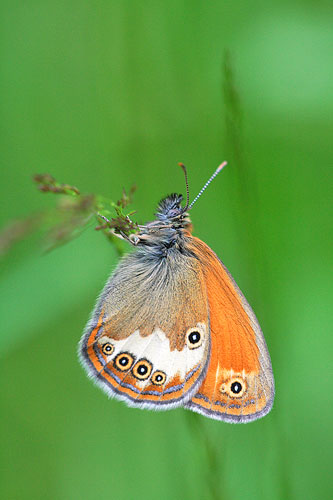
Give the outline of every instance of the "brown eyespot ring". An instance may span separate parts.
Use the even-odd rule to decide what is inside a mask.
[[[194,328],[190,328],[186,333],[186,343],[189,349],[195,349],[201,346],[203,341],[204,335],[204,334],[201,328],[196,327]]]
[[[220,390],[221,392],[226,394],[230,397],[235,398],[241,398],[244,394],[246,392],[247,386],[246,382],[243,378],[239,377],[234,377],[225,382],[221,385]]]
[[[144,359],[140,359],[135,365],[132,370],[132,373],[134,377],[140,380],[144,380],[148,379],[152,371],[152,365],[148,360]]]
[[[120,371],[128,371],[132,366],[134,362],[134,359],[132,355],[126,352],[122,352],[124,353],[119,353],[116,357],[114,361],[114,366]]]
[[[108,343],[104,343],[101,347],[103,354],[107,355],[105,356],[110,356],[114,351],[115,348],[114,347],[111,343],[107,342]]]
[[[165,383],[166,379],[166,375],[164,372],[160,371],[155,371],[152,376],[151,379],[152,383],[155,385],[162,385]]]

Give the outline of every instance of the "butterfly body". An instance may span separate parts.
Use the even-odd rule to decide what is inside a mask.
[[[81,360],[88,373],[107,394],[126,401],[129,405],[143,408],[161,410],[182,406],[212,418],[233,422],[247,422],[265,415],[271,408],[274,396],[274,383],[269,356],[261,330],[252,310],[222,263],[206,244],[191,234],[192,226],[188,214],[181,206],[182,196],[174,194],[161,201],[154,221],[145,225],[132,240],[136,248],[134,252],[124,257],[104,288],[80,344]]]

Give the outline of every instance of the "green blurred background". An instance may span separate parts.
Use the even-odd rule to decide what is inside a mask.
[[[142,499],[281,499],[330,498],[332,414],[329,368],[332,345],[329,317],[332,297],[328,267],[332,241],[329,192],[332,184],[331,121],[333,104],[331,71],[332,13],[329,2],[293,1],[129,1],[101,0],[15,1],[1,0],[3,56],[1,62],[1,224],[54,205],[54,196],[37,193],[30,176],[38,172],[49,172],[60,181],[77,185],[82,192],[95,192],[118,200],[122,188],[137,183],[134,207],[138,221],[150,220],[159,198],[173,191],[184,192],[184,178],[176,162],[183,161],[188,167],[192,199],[222,159],[230,160],[228,166],[191,211],[196,235],[208,243],[224,261],[252,305],[262,325],[271,354],[276,380],[276,401],[272,412],[262,420],[246,425],[232,425],[199,417],[193,418],[184,410],[156,413],[128,408],[122,403],[109,399],[87,379],[77,360],[77,344],[97,296],[118,258],[114,248],[91,227],[79,238],[50,253],[42,254],[39,235],[17,243],[4,259],[1,274],[2,423],[3,499]]]

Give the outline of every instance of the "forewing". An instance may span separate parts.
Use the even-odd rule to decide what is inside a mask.
[[[209,330],[208,307],[203,275],[200,264],[192,255],[171,249],[164,258],[149,254],[144,250],[140,249],[122,261],[104,289],[80,343],[80,354],[82,362],[89,374],[107,394],[125,400],[129,405],[158,409],[180,406],[189,400],[195,392],[203,379],[208,362],[210,344],[209,339]]]
[[[211,338],[211,356],[206,376],[197,392],[186,406],[192,410],[212,418],[235,423],[248,422],[264,416],[269,412],[272,407],[274,398],[274,381],[270,358],[266,345],[264,337],[254,313],[228,271],[210,248],[199,239],[193,238],[194,250],[200,259],[206,285],[209,307]]]

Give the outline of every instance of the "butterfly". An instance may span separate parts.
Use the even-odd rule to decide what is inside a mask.
[[[135,247],[135,251],[125,256],[109,279],[97,302],[95,309],[80,342],[79,350],[81,362],[91,378],[110,396],[124,401],[130,406],[147,409],[162,410],[182,407],[214,419],[232,423],[246,423],[265,416],[272,408],[274,397],[274,381],[270,358],[262,331],[254,313],[227,269],[210,247],[192,234],[192,226],[188,212],[212,180],[226,166],[223,162],[189,206],[189,200],[186,167],[181,164],[185,174],[187,197],[186,205],[182,208],[183,195],[171,194],[159,203],[155,220],[141,227],[137,234],[131,236],[121,235]]]

